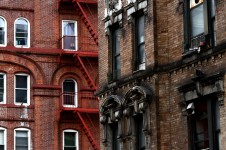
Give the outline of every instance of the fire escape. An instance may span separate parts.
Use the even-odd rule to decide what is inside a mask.
[[[85,90],[75,93],[62,93],[61,100],[62,98],[62,107],[60,115],[60,118],[66,116],[66,119],[71,120],[71,116],[74,120],[78,120],[91,146],[95,150],[99,150],[99,144],[98,137],[94,137],[99,135],[97,128],[98,125],[96,123],[99,121],[92,121],[95,119],[99,120],[98,103],[97,97],[94,96],[94,92],[97,88],[95,82],[93,78],[93,73],[98,71],[93,68],[93,67],[89,60],[97,60],[98,54],[98,36],[96,31],[97,29],[97,13],[96,11],[96,16],[92,16],[94,7],[97,11],[97,0],[58,0],[58,9],[60,13],[66,11],[71,13],[75,13],[79,16],[79,20],[80,26],[84,25],[86,32],[90,35],[86,36],[79,34],[71,36],[71,35],[62,36],[59,42],[62,50],[58,60],[59,64],[68,59],[73,59],[75,63],[75,67],[79,69],[82,74],[83,78],[87,81],[88,87],[84,88]],[[74,107],[73,106],[65,107],[64,106],[65,103],[70,104],[70,101],[75,99],[78,101],[78,106]]]

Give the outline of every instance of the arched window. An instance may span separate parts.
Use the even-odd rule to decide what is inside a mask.
[[[23,128],[18,128],[14,130],[14,149],[17,150],[30,150],[31,148],[31,143],[30,145],[31,139],[31,134],[29,129]]]
[[[5,128],[0,127],[0,149],[2,150],[6,150],[7,149],[6,145],[7,147],[6,143],[7,145],[7,136],[6,135],[7,133]]]
[[[63,82],[63,106],[68,107],[77,107],[77,82],[75,80],[71,79],[65,79]]]
[[[79,150],[78,141],[78,132],[75,130],[64,130],[63,133],[63,149],[66,150]]]
[[[5,19],[4,18],[0,16],[0,46],[6,46],[7,41],[6,40],[7,34],[6,30],[7,31],[6,27],[7,29],[7,24]]]
[[[14,46],[17,47],[29,48],[30,46],[30,26],[29,21],[23,18],[18,18],[17,20],[16,18],[14,29],[15,27],[14,36]]]

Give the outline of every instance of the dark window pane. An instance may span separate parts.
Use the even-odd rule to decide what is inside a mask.
[[[137,36],[138,42],[137,40],[138,44],[139,44],[143,42],[144,42],[144,16],[140,16],[142,17],[138,17],[137,22]]]
[[[0,30],[0,44],[4,44],[5,42],[5,37],[4,39],[5,33],[3,30],[2,32],[3,28],[1,31],[1,27]]]
[[[4,88],[4,79],[2,78],[0,78],[0,88]]]
[[[0,102],[3,102],[3,95],[4,94],[0,93]]]
[[[0,150],[4,150],[4,145],[0,145]]]
[[[26,137],[16,137],[16,145],[19,146],[27,146],[28,144],[28,138]]]
[[[64,132],[64,138],[65,146],[76,146],[75,139],[76,133],[74,132]]]
[[[16,45],[27,45],[27,38],[16,38]]]
[[[75,82],[72,80],[65,80],[63,83],[63,91],[66,92],[75,92]]]
[[[190,13],[192,14],[190,14],[191,20],[191,37],[194,37],[204,32],[204,24],[203,9],[203,4],[202,4],[198,6],[197,7],[192,9]]]
[[[16,150],[28,150],[28,146],[16,146]]]
[[[74,147],[64,147],[64,150],[76,150],[78,148]]]
[[[16,102],[23,103],[27,103],[27,90],[22,90],[16,89]]]
[[[27,76],[20,76],[16,75],[16,88],[27,88]]]
[[[18,32],[16,34],[16,38],[22,38],[26,37],[27,38],[28,37],[28,33]]]
[[[120,148],[120,146],[119,141],[117,137],[118,137],[118,123],[115,123],[111,125],[112,135],[112,149],[115,150],[119,150]]]
[[[140,46],[139,44],[138,55],[138,59],[139,57],[138,62],[140,64],[145,63],[145,44],[141,44]]]

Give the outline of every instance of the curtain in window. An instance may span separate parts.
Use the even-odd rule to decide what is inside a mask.
[[[145,37],[144,24],[145,18],[142,14],[142,16],[139,16],[136,21],[136,37],[137,43],[136,41],[137,47],[137,61],[138,65],[137,63],[138,66],[145,63]]]
[[[204,33],[204,23],[203,8],[203,4],[200,4],[200,5],[192,9],[190,13],[191,13],[191,37],[194,37],[203,33]]]
[[[16,142],[15,140],[16,144],[16,150],[28,150],[28,131],[16,131]]]
[[[5,37],[4,39],[5,35],[5,22],[1,17],[0,19],[0,44],[5,44]]]
[[[63,24],[64,28],[63,26],[64,31],[64,35],[75,36],[75,31],[74,30],[75,26],[74,23],[66,22],[64,22]]]

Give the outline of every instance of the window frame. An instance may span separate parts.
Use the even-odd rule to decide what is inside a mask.
[[[197,118],[196,114],[197,104],[201,105],[202,103],[206,103],[207,115],[206,113],[208,123],[207,127],[208,137],[209,149],[212,149],[220,146],[219,143],[219,137],[220,129],[219,122],[216,120],[221,116],[216,116],[219,115],[219,102],[213,97],[209,98],[205,97],[207,99],[200,99],[197,101],[193,101],[194,105],[194,113],[191,114],[188,119],[189,127],[191,131],[189,133],[190,138],[189,142],[190,148],[188,149],[194,149],[196,148],[197,140],[196,138],[197,134],[196,124]],[[203,109],[203,105],[202,108],[200,109]]]
[[[74,82],[75,86],[74,89],[75,87],[74,95],[75,93],[74,97],[74,101],[75,105],[64,105],[64,97],[61,98],[63,99],[62,102],[63,107],[73,107],[77,108],[78,106],[78,86],[77,81],[71,78],[67,78],[63,80],[62,85],[62,91],[63,95],[65,91],[64,90],[64,82],[67,80],[72,80]]]
[[[62,30],[61,28],[62,32],[62,37],[61,35],[62,41],[62,49],[72,51],[77,51],[78,49],[78,24],[77,20],[62,20],[62,25],[61,23],[62,27]],[[71,35],[75,37],[75,49],[68,49],[64,48],[64,35],[65,37],[64,28],[64,22],[73,23],[74,23],[74,35]]]
[[[2,16],[0,16],[1,20],[2,18],[5,24],[4,25],[4,44],[0,44],[1,47],[6,47],[7,43],[7,23],[6,19]]]
[[[186,52],[190,50],[194,50],[195,48],[202,47],[206,48],[207,47],[214,47],[216,42],[215,35],[215,27],[214,29],[215,21],[215,3],[213,3],[214,5],[214,11],[213,9],[214,16],[211,16],[212,6],[212,0],[203,0],[202,4],[203,6],[203,12],[204,32],[202,33],[193,37],[191,37],[191,29],[192,31],[191,24],[191,10],[200,5],[201,4],[199,4],[193,8],[190,8],[190,2],[191,0],[187,1],[185,1],[184,21],[184,51]],[[193,46],[192,43],[192,39],[199,38],[199,35],[201,35],[200,38],[200,43],[196,46]],[[201,39],[203,36],[204,38],[204,40]]]
[[[0,73],[0,75],[3,75],[3,81],[4,79],[3,84],[4,88],[3,86],[4,89],[3,90],[3,100],[4,101],[0,102],[0,104],[6,104],[6,74],[4,73]]]
[[[14,130],[14,150],[16,150],[16,132],[19,131],[26,131],[27,132],[28,142],[28,150],[32,149],[31,148],[31,133],[30,129],[24,128],[17,128],[15,129]]]
[[[113,76],[113,80],[117,80],[120,79],[121,73],[121,62],[120,49],[119,34],[120,30],[119,26],[117,26],[111,29],[111,58],[112,62],[111,71]],[[119,58],[119,62],[118,63],[117,58]],[[119,64],[119,69],[117,69],[117,67]],[[117,48],[118,46],[119,50]]]
[[[23,105],[27,106],[30,105],[30,75],[22,73],[17,73],[19,74],[15,74],[14,77],[14,104],[17,105]],[[16,102],[16,89],[17,89],[19,88],[15,88],[17,87],[16,86],[16,76],[26,76],[27,78],[27,89],[26,87],[27,93],[27,102],[26,103]],[[24,90],[26,88],[20,88],[19,89]]]
[[[76,146],[75,144],[76,148],[76,150],[79,150],[79,132],[77,130],[69,129],[65,129],[67,130],[63,130],[63,135],[62,141],[63,149],[64,150],[65,146],[65,139],[64,141],[65,137],[65,134],[64,133],[67,132],[72,132],[76,134],[75,137],[76,135],[75,139],[76,137],[75,142]]]
[[[145,18],[146,18],[143,12],[142,11],[138,11],[140,12],[136,12],[133,16],[134,20],[134,71],[145,70],[146,68],[146,58],[145,41]],[[144,41],[140,43],[138,42],[139,38],[139,35],[138,34],[140,33],[138,24],[139,26],[140,22],[139,24],[138,22],[141,17],[144,17],[144,27],[142,28],[143,30],[144,36],[143,34],[144,38]],[[139,54],[141,50],[139,47],[143,46],[141,45],[144,45],[144,50],[143,54],[145,58],[144,57],[145,61],[141,63],[141,56]]]
[[[14,46],[18,48],[30,48],[30,22],[28,21],[29,20],[23,17],[20,17],[18,18],[14,21]],[[20,21],[20,19],[26,21],[27,23],[28,29],[27,33],[28,31],[27,41],[27,45],[17,45],[16,36],[16,23],[19,19]]]
[[[7,150],[7,129],[2,127],[0,127],[0,130],[4,131],[3,135],[4,137],[4,150]]]

